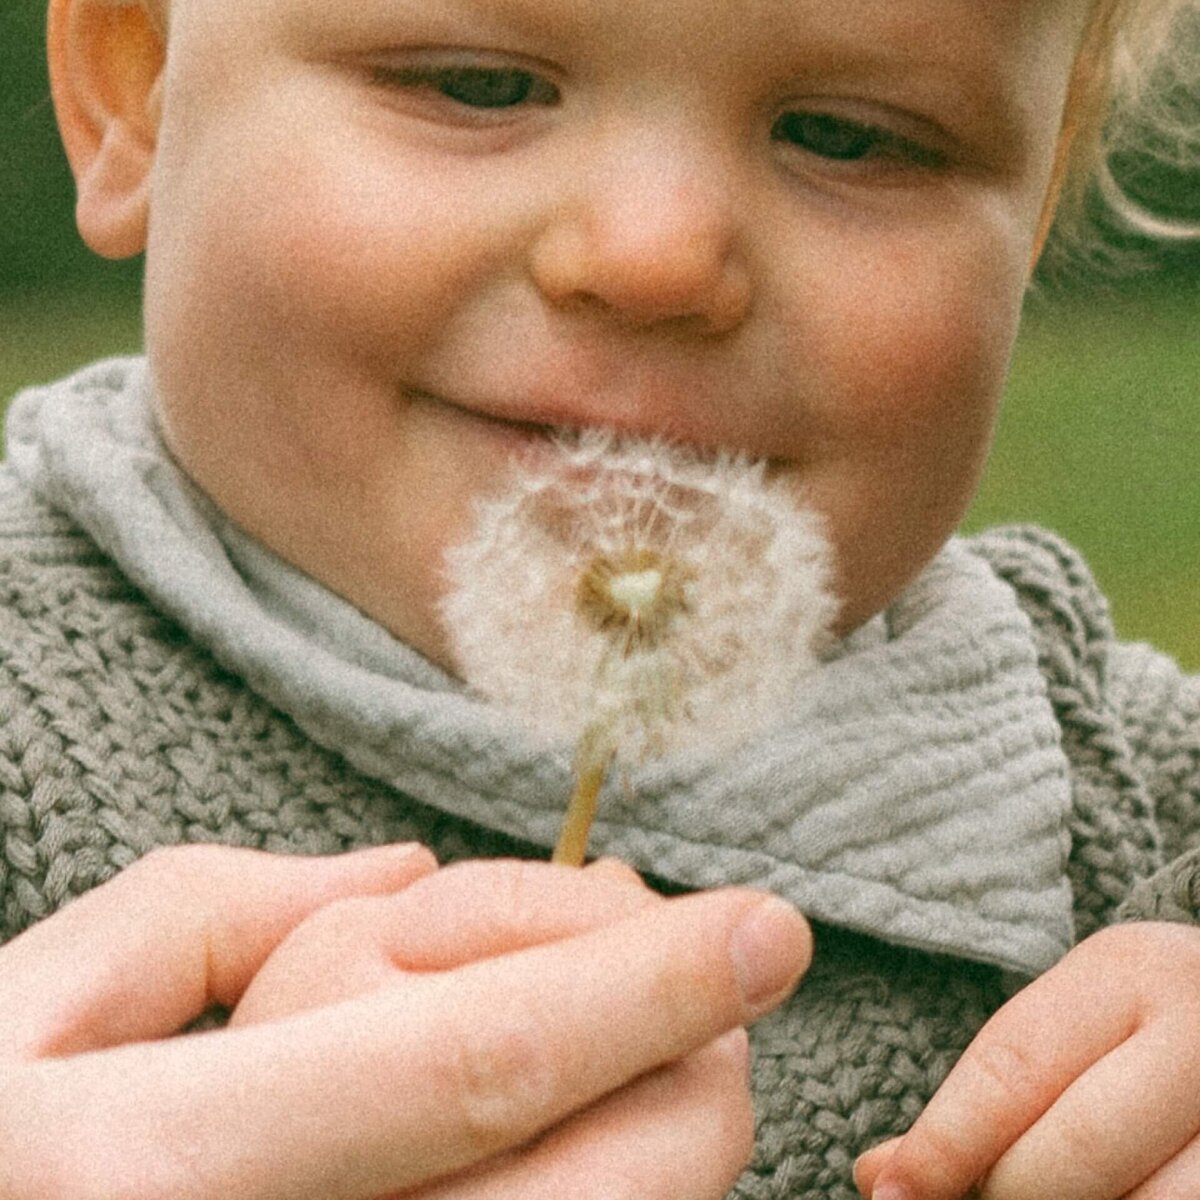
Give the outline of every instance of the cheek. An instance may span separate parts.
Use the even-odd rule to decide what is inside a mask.
[[[147,343],[161,391],[164,427],[180,459],[213,487],[237,488],[233,463],[251,460],[279,491],[307,484],[335,487],[339,478],[363,481],[379,472],[377,447],[394,446],[402,433],[395,388],[444,327],[452,309],[488,266],[486,249],[494,242],[458,208],[459,220],[448,220],[445,190],[432,184],[403,186],[405,180],[434,177],[411,164],[406,172],[334,123],[293,124],[245,105],[255,119],[221,118],[207,123],[186,143],[168,140],[158,187],[147,265]]]
[[[449,313],[493,271],[504,251],[499,215],[487,206],[467,204],[454,176],[422,161],[420,154],[401,154],[384,136],[346,120],[303,121],[300,115],[258,111],[255,121],[207,129],[201,146],[191,147],[168,176],[161,207],[172,223],[158,232],[154,261],[172,263],[171,276],[188,280],[186,304],[191,321],[216,330],[254,354],[296,362],[342,356],[347,363],[396,364],[410,348],[426,342],[444,324]]]
[[[989,264],[983,247],[957,252],[945,244],[933,252],[900,246],[849,272],[815,317],[830,425],[835,435],[887,455],[900,446],[936,452],[936,442],[960,428],[967,432],[988,426],[1002,384],[1020,311],[1023,279],[1001,259]]]
[[[817,297],[793,344],[793,360],[803,358],[800,377],[811,376],[813,397],[806,418],[808,445],[800,454],[808,498],[827,516],[838,553],[847,628],[862,622],[891,602],[952,533],[974,493],[985,460],[1020,310],[1024,274],[1012,265],[1020,259],[1002,240],[993,245],[978,235],[960,247],[947,238],[930,245],[895,245],[858,261],[846,260],[843,272]]]

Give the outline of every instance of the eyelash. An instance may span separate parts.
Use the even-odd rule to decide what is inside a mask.
[[[469,114],[500,113],[527,106],[552,107],[562,102],[558,87],[533,72],[513,67],[376,65],[372,70],[372,82],[383,88],[433,93]],[[828,162],[851,164],[900,165],[936,172],[947,165],[946,155],[937,150],[882,127],[817,111],[792,110],[779,115],[771,128],[771,139]]]
[[[529,104],[547,107],[556,105],[561,98],[556,86],[531,72],[516,68],[497,68],[466,66],[397,66],[379,65],[372,69],[372,81],[381,87],[437,92],[445,99],[468,110],[500,112]]]
[[[947,162],[946,155],[935,149],[885,128],[822,112],[790,111],[778,117],[772,128],[772,139],[823,159],[840,163],[898,163],[932,171],[944,168]]]

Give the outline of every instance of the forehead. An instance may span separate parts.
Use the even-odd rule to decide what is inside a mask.
[[[382,33],[396,26],[450,30],[457,27],[480,36],[512,36],[561,44],[623,29],[637,35],[608,42],[613,57],[650,58],[664,45],[694,44],[701,38],[711,54],[736,54],[742,47],[776,45],[787,50],[802,42],[815,52],[857,45],[866,52],[875,44],[884,52],[923,49],[925,56],[991,44],[1018,44],[1063,21],[1080,29],[1095,0],[835,0],[640,0],[635,4],[625,0],[356,0],[352,3],[331,3],[327,0],[142,0],[152,10],[171,10],[172,15],[219,10],[228,18],[257,21],[292,20],[332,29]]]
[[[684,82],[706,98],[775,95],[863,88],[867,98],[900,104],[963,105],[977,121],[1016,126],[1036,123],[1039,113],[1052,115],[1065,88],[1065,75],[1095,0],[767,0],[459,0],[147,0],[171,5],[172,40],[181,32],[206,74],[231,75],[259,49],[282,48],[307,60],[415,47],[446,47],[518,53],[578,76],[599,76],[640,85],[663,79]]]

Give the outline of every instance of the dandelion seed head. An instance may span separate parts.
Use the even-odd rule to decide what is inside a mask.
[[[695,747],[720,751],[778,720],[801,678],[819,664],[838,606],[829,589],[833,558],[818,514],[798,504],[786,482],[769,478],[765,463],[727,452],[711,454],[595,429],[560,435],[552,454],[517,469],[505,489],[478,504],[473,530],[447,557],[447,590],[442,612],[455,661],[468,686],[542,738],[570,744],[600,726],[619,757],[630,763]]]
[[[676,620],[690,611],[688,586],[696,574],[686,563],[646,546],[631,546],[615,557],[606,553],[596,553],[581,571],[576,596],[577,611],[593,628],[608,635],[627,655],[656,648],[669,633]]]

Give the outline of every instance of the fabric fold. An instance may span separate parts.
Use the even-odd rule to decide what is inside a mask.
[[[1069,773],[1026,619],[1008,586],[963,545],[952,541],[881,619],[848,640],[838,655],[807,679],[776,727],[724,759],[661,761],[609,782],[592,847],[683,886],[751,883],[783,894],[814,918],[902,944],[996,964],[1019,974],[1036,974],[1065,954],[1072,940],[1071,894],[1066,876]],[[549,754],[503,723],[454,679],[334,594],[231,525],[176,467],[155,431],[151,378],[144,359],[110,360],[50,387],[26,390],[13,402],[8,423],[9,458],[18,474],[44,500],[70,514],[160,608],[315,739],[363,771],[421,801],[502,832],[548,846],[555,838],[569,784],[569,747]]]

